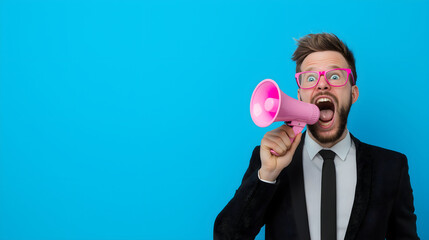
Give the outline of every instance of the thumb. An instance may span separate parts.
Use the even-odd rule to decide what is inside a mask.
[[[293,155],[295,153],[296,149],[300,142],[302,137],[302,133],[298,133],[300,134],[297,134],[291,146],[290,151]]]

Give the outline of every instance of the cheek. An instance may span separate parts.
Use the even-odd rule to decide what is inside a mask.
[[[352,95],[350,94],[345,94],[341,96],[341,100],[340,107],[344,107],[349,106],[352,102],[353,98],[352,100]]]
[[[301,94],[299,96],[299,100],[305,102],[310,102],[311,100],[311,94],[306,92],[301,92]]]

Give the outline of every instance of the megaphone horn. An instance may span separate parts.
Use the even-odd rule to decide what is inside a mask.
[[[302,131],[306,124],[314,124],[318,121],[320,114],[320,110],[316,105],[299,101],[283,93],[276,82],[270,79],[265,79],[257,85],[251,97],[250,110],[252,119],[257,126],[262,127],[266,127],[277,121],[285,121],[290,127],[291,125],[296,135],[297,134]]]

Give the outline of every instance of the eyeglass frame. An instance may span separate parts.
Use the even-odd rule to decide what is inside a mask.
[[[309,71],[299,72],[295,74],[295,77],[298,87],[302,89],[311,89],[317,86],[319,82],[322,75],[326,77],[325,73],[330,71],[337,70],[345,70],[347,73],[347,78],[345,83],[341,85],[338,85],[338,86],[330,84],[330,83],[327,79],[326,81],[330,86],[335,87],[341,87],[347,84],[350,73],[352,77],[352,85],[355,85],[355,82],[353,73],[351,69],[347,68],[334,68],[336,69],[332,69],[324,71]],[[300,74],[306,73],[308,72],[312,72],[316,73],[317,72],[319,77],[317,81],[313,87],[305,88],[301,87],[299,82],[299,78],[298,78]]]

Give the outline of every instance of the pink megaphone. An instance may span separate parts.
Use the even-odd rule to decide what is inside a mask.
[[[281,91],[276,82],[270,79],[266,79],[259,83],[252,94],[250,106],[250,111],[252,119],[257,126],[262,127],[266,127],[277,121],[284,121],[293,128],[295,135],[302,131],[306,124],[313,124],[318,121],[320,114],[320,110],[316,105],[299,101],[287,95]],[[274,154],[276,153],[272,150]]]

